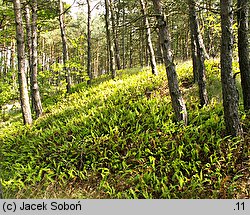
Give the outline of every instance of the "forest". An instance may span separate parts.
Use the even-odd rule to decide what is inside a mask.
[[[57,0],[0,0],[0,199],[47,198],[120,199],[250,199],[250,57],[249,0]]]

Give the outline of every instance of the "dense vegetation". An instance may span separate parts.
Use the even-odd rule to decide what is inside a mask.
[[[71,95],[61,91],[44,97],[44,115],[35,122],[33,126],[23,126],[20,122],[21,115],[18,110],[5,114],[0,124],[1,162],[1,176],[5,198],[179,198],[249,198],[249,133],[244,139],[225,136],[225,125],[223,119],[223,111],[219,67],[218,61],[207,61],[206,65],[210,103],[202,108],[199,107],[199,97],[197,91],[197,85],[192,83],[192,69],[191,62],[179,63],[177,69],[180,78],[180,84],[188,110],[188,126],[176,122],[174,114],[172,110],[165,72],[163,66],[158,66],[159,76],[152,75],[149,69],[129,69],[119,71],[116,78],[111,80],[107,75],[101,76],[93,81],[91,87],[84,83],[73,86]],[[241,102],[241,118],[245,130],[250,129],[249,117],[243,112],[242,97],[240,92]],[[238,65],[234,62],[234,71],[238,71]]]
[[[250,114],[250,55],[249,0],[90,0],[0,0],[0,198],[180,198],[250,198],[250,193]]]

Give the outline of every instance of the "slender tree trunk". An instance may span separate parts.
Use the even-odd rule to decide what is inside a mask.
[[[163,50],[162,49],[161,40],[159,36],[158,36],[157,41],[158,56],[158,63],[163,64],[164,64]],[[159,31],[156,33],[159,35]]]
[[[123,69],[127,68],[126,67],[126,54],[125,39],[125,33],[126,29],[125,24],[125,9],[123,6],[122,13],[122,23],[123,27],[122,42],[122,49],[123,65]]]
[[[193,77],[194,83],[198,82],[198,73],[197,58],[197,51],[196,44],[194,39],[194,35],[190,32],[191,38],[191,50],[192,56],[193,72]]]
[[[39,89],[38,80],[38,55],[37,46],[38,42],[37,35],[37,0],[32,0],[32,27],[31,25],[32,33],[32,68],[30,76],[31,78],[31,93],[32,97],[33,107],[36,113],[36,116],[37,118],[41,116],[43,111],[42,106],[40,94]]]
[[[144,22],[141,22],[140,38],[140,54],[139,52],[140,58],[140,66],[143,67],[144,65],[144,29],[143,31],[144,27]]]
[[[133,47],[133,31],[131,26],[130,31],[128,43],[130,45],[128,46],[129,54],[129,68],[132,68],[133,66],[133,50],[134,52]]]
[[[243,94],[244,108],[246,111],[250,110],[250,71],[249,42],[249,28],[248,24],[249,16],[249,0],[238,0],[238,9],[237,13],[238,25],[238,46],[239,62],[241,77],[241,82]]]
[[[106,9],[105,18],[106,27],[107,41],[109,51],[110,67],[110,68],[112,76],[112,78],[115,78],[116,76],[115,63],[114,52],[114,48],[111,38],[110,21],[109,3],[108,1],[110,0],[105,0],[105,11]]]
[[[46,69],[47,59],[45,49],[45,39],[46,38],[42,37],[42,54],[41,52],[42,58],[42,71],[45,71]]]
[[[114,10],[112,0],[108,0],[110,1],[110,8],[111,20],[112,28],[112,32],[114,43],[115,58],[117,67],[118,71],[119,70],[121,69],[120,56],[120,52],[118,40],[117,30],[114,28],[116,28],[115,23]]]
[[[16,82],[17,84],[16,80],[16,76],[15,63],[15,42],[13,38],[11,41],[11,53],[10,68],[12,73],[13,89],[16,89],[17,87]]]
[[[26,49],[28,57],[29,67],[29,71],[28,76],[31,77],[33,67],[32,66],[32,35],[31,24],[31,20],[30,13],[31,15],[30,6],[28,3],[25,7],[25,13],[26,29]],[[32,86],[31,89],[32,91]],[[33,106],[33,101],[32,104]]]
[[[221,26],[222,30],[221,45],[221,71],[222,91],[223,95],[224,117],[227,133],[233,136],[238,136],[242,135],[242,130],[239,117],[238,110],[238,100],[239,102],[238,94],[233,76],[232,70],[233,48],[233,31],[232,27],[233,19],[233,11],[232,0],[220,0],[221,14]]]
[[[179,88],[178,79],[175,67],[173,60],[171,48],[171,43],[166,21],[166,20],[163,14],[161,4],[161,0],[153,0],[154,7],[156,15],[159,31],[159,36],[161,40],[162,47],[166,69],[168,81],[168,84],[171,97],[172,103],[173,108],[178,121],[183,121],[186,125],[187,123],[187,114],[186,107]]]
[[[63,60],[64,70],[66,73],[67,92],[68,93],[70,93],[71,85],[72,85],[71,80],[71,78],[70,69],[66,67],[68,66],[66,65],[69,59],[68,52],[67,40],[65,28],[64,17],[64,9],[62,0],[59,0],[59,18],[61,34],[63,50]]]
[[[147,16],[146,8],[146,4],[145,4],[144,0],[140,0],[141,10],[142,14],[144,17],[144,21],[146,29],[147,45],[149,51],[150,57],[150,61],[152,72],[154,75],[158,75],[158,73],[156,65],[155,55],[152,43],[151,37],[151,33],[150,26]]]
[[[204,60],[205,62],[205,55],[203,47],[203,41],[201,37],[198,20],[197,17],[195,9],[195,1],[193,0],[188,0],[189,6],[189,16],[190,22],[191,36],[192,34],[191,39],[194,39],[194,41],[196,45],[197,56],[196,61],[197,59],[198,83],[199,89],[200,105],[201,107],[208,104],[208,97],[206,87],[205,67]],[[196,53],[193,53],[193,58],[195,54]],[[194,58],[193,61],[195,60]]]
[[[91,84],[93,78],[92,69],[92,49],[91,44],[92,46],[91,41],[91,11],[90,0],[87,0],[88,12],[88,17],[87,28],[88,36],[87,41],[88,45],[87,60],[87,71],[89,78],[89,79],[88,83]]]
[[[19,86],[20,96],[21,106],[24,124],[32,124],[31,108],[30,108],[28,91],[27,82],[25,71],[25,50],[24,35],[22,17],[20,0],[13,0],[15,17],[16,27],[16,33],[17,45],[18,65],[18,74]]]
[[[7,61],[8,61],[7,58],[8,48],[6,44],[6,42],[4,42],[3,47],[4,51],[3,52],[3,67],[2,65],[3,69],[3,80],[7,81],[7,71],[8,69],[7,66],[8,68],[7,64],[8,66]]]

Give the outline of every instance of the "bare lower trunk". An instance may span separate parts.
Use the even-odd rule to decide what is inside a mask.
[[[108,0],[110,1],[110,8],[111,20],[112,28],[112,32],[114,43],[115,58],[117,67],[118,70],[122,69],[121,68],[120,57],[120,53],[118,39],[117,30],[115,28],[115,22],[114,11],[113,7],[112,0]]]
[[[221,26],[222,30],[221,45],[221,71],[222,91],[223,95],[224,117],[225,123],[228,134],[234,136],[238,136],[242,135],[242,130],[239,117],[238,110],[238,100],[239,102],[238,94],[232,72],[233,40],[233,31],[232,27],[233,19],[233,13],[232,0],[220,0],[221,12]]]
[[[16,28],[17,49],[18,61],[18,74],[19,86],[20,96],[21,106],[24,124],[32,124],[31,107],[30,109],[28,90],[27,85],[27,81],[25,71],[25,51],[24,36],[22,19],[21,6],[20,0],[13,0],[15,16]]]
[[[241,75],[241,82],[243,94],[244,108],[246,110],[250,110],[250,71],[249,42],[249,36],[248,38],[249,32],[248,20],[249,14],[249,0],[238,0],[238,10],[237,14],[238,22],[238,45],[239,63]]]
[[[208,104],[208,97],[206,87],[205,67],[204,60],[205,62],[205,57],[203,40],[202,40],[200,32],[199,25],[195,9],[195,1],[193,0],[188,0],[189,4],[189,16],[190,22],[191,36],[194,40],[196,47],[197,58],[196,56],[197,63],[197,67],[198,83],[199,89],[200,105],[201,107]],[[193,52],[193,58],[195,54]]]
[[[110,67],[112,78],[115,78],[116,76],[115,63],[114,52],[114,48],[111,38],[110,21],[110,19],[109,4],[108,0],[105,0],[105,11],[106,9],[105,18],[106,28],[107,40],[107,44],[108,44]]]
[[[196,45],[193,34],[191,33],[190,32],[191,36],[191,48],[192,56],[193,72],[193,77],[194,83],[198,82],[198,76],[197,61],[197,50]]]
[[[43,111],[42,106],[41,100],[38,83],[38,60],[37,45],[38,41],[37,36],[37,0],[33,0],[32,3],[32,47],[32,63],[31,68],[32,66],[31,75],[31,90],[32,97],[33,107],[36,113],[36,116],[37,118],[41,116]]]
[[[92,58],[91,41],[91,11],[90,4],[89,0],[87,0],[88,10],[88,17],[87,30],[88,34],[87,32],[88,37],[87,39],[88,45],[88,49],[87,56],[88,54],[87,61],[87,71],[89,78],[89,82],[88,80],[89,85],[91,83],[93,78],[92,69]]]
[[[13,38],[11,41],[11,54],[10,67],[12,74],[13,88],[16,89],[17,87],[16,75],[15,62],[15,41]]]
[[[31,20],[30,13],[31,15],[30,6],[28,3],[25,7],[25,13],[26,29],[26,49],[28,58],[29,66],[29,72],[28,76],[30,76],[32,73],[32,35],[31,24]]]
[[[67,92],[68,93],[70,92],[71,86],[71,78],[70,69],[66,67],[68,66],[66,65],[69,59],[68,53],[67,40],[65,29],[64,16],[64,11],[63,4],[62,0],[59,0],[59,9],[60,9],[59,13],[59,18],[61,34],[63,50],[63,58],[64,70],[66,74]]]
[[[123,27],[122,31],[123,29],[122,40],[122,53],[123,69],[127,68],[126,67],[126,54],[125,39],[125,33],[126,29],[125,24],[125,9],[123,6],[122,13],[122,23]]]
[[[162,48],[164,57],[164,61],[166,68],[168,83],[170,94],[171,96],[172,104],[176,117],[179,122],[183,121],[186,125],[187,123],[187,114],[186,107],[179,88],[178,79],[174,63],[173,62],[171,47],[171,43],[166,21],[162,11],[161,2],[160,0],[153,0],[154,7],[158,24],[160,40],[161,40]]]
[[[146,29],[147,45],[149,51],[150,57],[150,61],[152,72],[154,75],[158,75],[158,73],[156,65],[155,55],[152,43],[151,36],[151,32],[149,22],[147,16],[146,8],[146,4],[145,4],[144,0],[140,0],[141,8],[142,15],[144,16],[144,21]]]
[[[127,48],[129,51],[129,68],[132,68],[133,66],[133,32],[131,27],[130,30],[130,31],[128,43],[128,48]]]

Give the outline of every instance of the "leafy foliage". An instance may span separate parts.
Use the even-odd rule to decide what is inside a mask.
[[[246,163],[246,159],[249,154],[243,144],[242,140],[223,137],[224,127],[222,105],[214,100],[206,107],[199,109],[197,99],[192,86],[183,86],[189,111],[189,126],[175,123],[168,93],[164,68],[158,68],[162,71],[158,77],[152,76],[148,70],[140,69],[120,71],[117,78],[113,80],[99,81],[107,79],[106,75],[95,80],[91,87],[81,84],[72,89],[72,94],[66,97],[62,96],[56,98],[57,104],[47,103],[46,116],[36,121],[34,127],[26,127],[14,124],[2,129],[0,133],[0,140],[2,152],[1,175],[5,191],[5,197],[43,197],[48,195],[48,188],[51,186],[64,188],[69,187],[80,187],[84,184],[85,190],[74,197],[87,198],[230,198],[237,197],[238,181],[243,177],[241,170]],[[187,81],[190,71],[188,64],[178,66],[181,82]],[[209,81],[214,82],[213,74],[217,74],[214,67],[207,64]],[[98,194],[92,194],[94,189]]]

